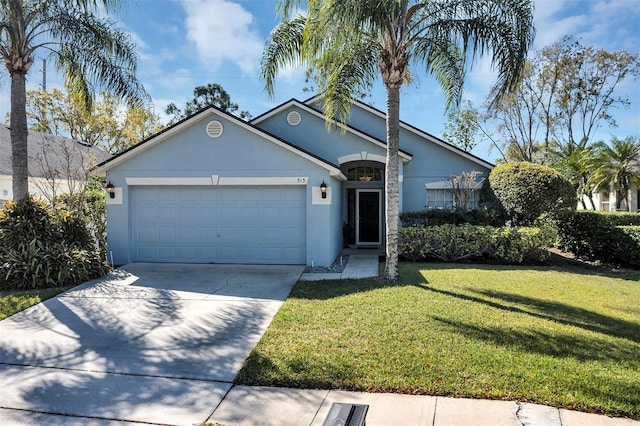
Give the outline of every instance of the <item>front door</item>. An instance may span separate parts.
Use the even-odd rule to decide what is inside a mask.
[[[382,190],[378,189],[356,189],[356,244],[363,246],[368,245],[377,246],[382,244],[381,208]]]

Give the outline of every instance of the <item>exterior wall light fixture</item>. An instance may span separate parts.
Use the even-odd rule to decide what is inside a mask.
[[[325,182],[324,183],[324,179],[320,185],[321,195],[321,197],[324,199],[326,199],[327,195],[327,186]]]
[[[113,184],[109,181],[106,186],[106,191],[109,195],[110,198],[113,199],[115,198],[115,188]]]

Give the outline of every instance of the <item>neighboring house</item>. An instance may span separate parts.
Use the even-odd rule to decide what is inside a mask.
[[[86,179],[91,168],[111,157],[108,153],[98,148],[87,146],[68,138],[32,131],[28,132],[28,158],[29,192],[37,197],[41,196],[49,200],[57,195],[74,190]],[[12,162],[10,128],[5,125],[0,125],[0,189],[0,206],[13,197],[12,184]]]
[[[115,188],[112,198],[107,196],[107,233],[108,247],[115,264],[135,262],[253,263],[296,264],[323,266],[330,265],[346,244],[356,247],[380,247],[384,245],[384,184],[386,145],[385,113],[359,102],[354,103],[348,126],[328,132],[324,117],[313,99],[303,102],[291,100],[247,122],[212,107],[200,111],[98,166],[93,172],[104,176]],[[401,123],[400,148],[400,211],[449,207],[451,203],[447,182],[450,176],[473,170],[482,172],[481,178],[488,176],[491,164],[406,123]]]
[[[604,190],[593,195],[593,200],[596,210],[605,211],[617,211],[616,204],[616,191],[613,189],[609,191]],[[640,212],[640,189],[633,183],[631,183],[631,187],[627,196],[626,202],[622,200],[619,210],[623,211]],[[585,196],[585,201],[587,208],[592,209],[591,203]],[[581,203],[578,208],[583,208]]]

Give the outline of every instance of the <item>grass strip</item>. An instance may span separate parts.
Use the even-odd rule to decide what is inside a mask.
[[[18,312],[52,297],[64,291],[67,288],[49,288],[47,289],[25,291],[6,291],[0,292],[0,320],[4,319]]]

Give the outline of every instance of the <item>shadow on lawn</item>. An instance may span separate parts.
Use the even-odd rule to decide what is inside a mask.
[[[463,322],[441,317],[433,316],[432,318],[442,324],[446,325],[465,336],[477,340],[481,340],[497,346],[505,346],[529,353],[533,353],[560,358],[570,357],[582,361],[596,360],[603,361],[609,360],[618,362],[627,360],[624,364],[633,364],[638,365],[637,355],[638,345],[628,341],[622,341],[614,342],[601,336],[586,337],[580,334],[562,333],[533,328],[512,328],[507,325],[503,326],[486,326]]]
[[[586,330],[629,340],[636,343],[640,343],[640,324],[604,315],[581,308],[561,303],[518,295],[504,292],[484,290],[466,289],[479,296],[473,296],[468,294],[433,288],[425,285],[422,289],[467,301],[479,303],[501,310],[529,315],[538,318],[580,328]]]

